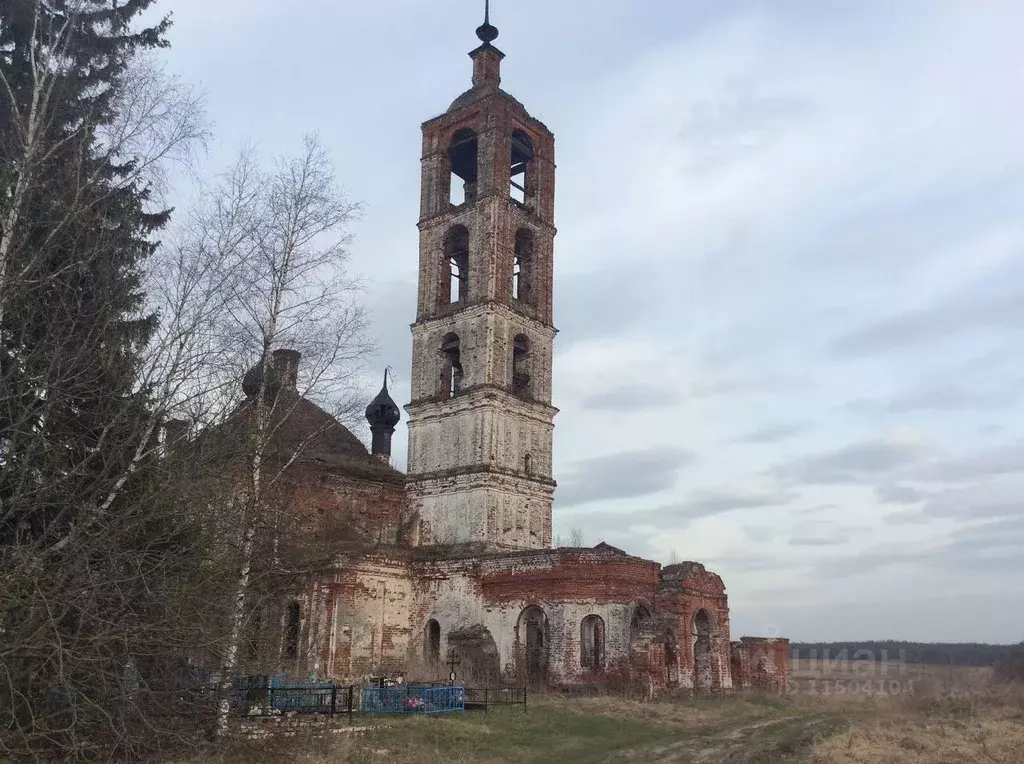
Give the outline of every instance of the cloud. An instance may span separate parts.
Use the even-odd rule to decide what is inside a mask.
[[[776,475],[793,483],[829,484],[838,483],[858,483],[876,479],[906,467],[918,464],[931,450],[917,439],[899,438],[877,438],[854,443],[816,455],[803,457],[778,465],[773,469]]]
[[[790,539],[788,543],[794,546],[807,546],[816,547],[840,545],[847,542],[847,538],[843,536],[795,536]]]
[[[778,534],[778,529],[771,526],[759,526],[743,525],[742,530],[753,542],[760,543],[772,541]]]
[[[833,556],[819,561],[814,568],[816,575],[826,578],[845,578],[867,573],[875,573],[884,568],[929,560],[935,555],[935,550],[926,548],[916,544],[890,544],[879,544],[874,548],[840,557]]]
[[[911,486],[888,483],[877,487],[875,491],[876,496],[880,502],[884,503],[899,504],[912,504],[921,502],[926,498],[924,494]]]
[[[999,410],[1011,406],[1019,396],[1017,386],[994,390],[982,390],[951,385],[947,385],[907,391],[888,399],[875,399],[852,401],[848,406],[851,410],[864,413],[872,413],[876,412],[896,414],[929,411]]]
[[[841,335],[831,343],[831,350],[839,355],[858,356],[894,351],[939,340],[948,340],[983,328],[1013,330],[1024,329],[1024,295],[1019,293],[992,298],[991,294],[963,296],[931,306],[894,314]]]
[[[594,410],[630,413],[655,409],[663,409],[679,402],[680,398],[678,391],[668,387],[638,383],[622,385],[589,395],[582,400],[583,407]]]
[[[917,472],[921,478],[947,482],[973,481],[983,478],[1024,472],[1024,439],[974,453],[942,460],[924,466]]]
[[[783,505],[800,498],[798,493],[773,487],[744,489],[738,488],[709,489],[694,491],[686,500],[669,506],[688,518],[705,517],[737,510]]]
[[[574,344],[597,338],[610,337],[623,333],[642,320],[647,312],[656,307],[657,299],[652,299],[652,284],[668,284],[656,278],[650,271],[643,273],[628,263],[616,263],[590,271],[567,274],[558,278],[558,307],[557,321],[560,332],[559,349],[563,351]]]
[[[930,522],[930,518],[920,510],[911,510],[907,509],[889,513],[884,516],[883,520],[887,524],[896,526],[922,524]]]
[[[603,456],[572,464],[564,476],[559,476],[560,485],[556,495],[556,502],[561,507],[568,507],[592,501],[640,497],[672,488],[675,484],[680,470],[693,461],[693,455],[681,449],[658,447]]]
[[[807,430],[808,424],[800,422],[769,425],[753,430],[738,438],[736,442],[761,444],[778,442],[787,439]]]
[[[577,518],[588,526],[611,532],[621,532],[647,526],[656,532],[683,529],[694,520],[736,511],[784,505],[798,498],[798,494],[767,485],[754,485],[746,488],[738,487],[712,488],[693,491],[684,500],[664,504],[654,508],[629,511],[612,510],[560,513],[558,518],[563,522],[576,522]],[[569,505],[558,499],[559,506],[567,507],[580,502],[571,500]]]
[[[943,491],[931,495],[923,504],[922,511],[925,516],[933,518],[948,518],[966,520],[1012,517],[1024,514],[1024,481],[1017,479],[989,481],[963,488]]]

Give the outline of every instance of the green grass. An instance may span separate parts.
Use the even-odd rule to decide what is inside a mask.
[[[561,764],[581,764],[599,761],[627,761],[619,755],[639,749],[662,746],[678,740],[680,731],[672,726],[636,717],[613,717],[605,714],[576,712],[563,703],[542,700],[531,705],[526,711],[518,707],[493,709],[487,714],[476,713],[427,717],[392,719],[384,722],[387,726],[368,733],[358,741],[357,753],[382,761],[461,762],[495,762],[512,761],[522,764],[557,762]],[[352,762],[372,759],[351,758]]]

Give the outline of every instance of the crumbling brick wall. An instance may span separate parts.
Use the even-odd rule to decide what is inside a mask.
[[[733,685],[738,688],[755,688],[774,691],[786,691],[789,679],[789,640],[784,638],[772,638],[742,637],[739,641],[733,642],[731,648]]]
[[[667,685],[700,690],[726,689],[732,687],[728,600],[721,578],[697,562],[685,562],[665,567],[661,573],[655,605],[658,621],[662,623]]]
[[[544,683],[598,681],[631,661],[631,621],[638,602],[651,602],[656,587],[658,564],[643,559],[589,549],[565,549],[497,554],[466,554],[438,555],[438,559],[421,559],[414,564],[418,605],[414,609],[413,633],[424,634],[431,619],[441,625],[441,655],[448,656],[450,633],[478,626],[486,628],[497,648],[502,676],[509,681],[530,681],[538,679],[528,659],[534,636],[542,642]],[[584,665],[585,638],[596,640],[599,663]],[[425,642],[414,637],[412,645]]]

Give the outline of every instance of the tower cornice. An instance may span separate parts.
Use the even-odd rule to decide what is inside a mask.
[[[423,328],[429,329],[439,325],[450,324],[453,319],[461,319],[472,320],[490,314],[499,314],[511,321],[519,323],[525,327],[544,334],[552,341],[558,333],[558,329],[535,318],[529,316],[514,309],[506,303],[495,299],[487,299],[438,315],[424,317],[409,325],[413,331]]]

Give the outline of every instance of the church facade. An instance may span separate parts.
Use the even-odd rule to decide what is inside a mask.
[[[373,442],[369,451],[340,424],[313,413],[289,426],[320,428],[315,439],[294,432],[294,440],[320,443],[317,458],[296,460],[303,471],[294,500],[296,513],[333,517],[345,526],[332,561],[299,585],[281,611],[275,643],[280,670],[354,683],[376,675],[403,674],[411,680],[441,680],[457,665],[459,681],[545,685],[639,682],[655,688],[722,689],[752,685],[784,687],[788,670],[788,640],[747,637],[731,642],[728,598],[721,578],[695,561],[663,566],[603,543],[588,548],[552,548],[552,443],[556,409],[552,404],[554,211],[555,158],[553,133],[499,86],[502,54],[493,44],[498,31],[487,22],[476,31],[482,43],[472,53],[472,87],[457,97],[447,111],[423,124],[418,297],[413,325],[411,402],[407,406],[409,443],[406,475],[390,467],[391,436],[402,415],[385,386],[366,409]],[[301,360],[291,351],[277,351],[285,387]]]

